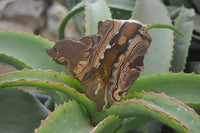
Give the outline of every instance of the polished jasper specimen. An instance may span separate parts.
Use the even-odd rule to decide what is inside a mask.
[[[78,41],[69,40],[69,39],[58,41],[52,49],[47,52],[53,59],[55,61],[59,64],[65,65],[71,72],[74,76],[82,85],[86,92],[87,96],[95,102],[98,110],[100,111],[108,107],[116,101],[120,100],[126,93],[131,86],[136,80],[139,76],[140,73],[144,68],[143,62],[144,56],[151,42],[151,38],[147,32],[145,26],[141,23],[135,20],[116,20],[103,20],[98,23],[98,31],[96,35],[85,36]]]

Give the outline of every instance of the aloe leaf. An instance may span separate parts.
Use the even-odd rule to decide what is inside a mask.
[[[47,70],[51,69],[55,71],[60,72],[64,71],[65,73],[70,74],[66,67],[62,66],[57,64],[52,60],[50,58],[47,54],[45,50],[45,48],[52,48],[54,44],[54,43],[51,42],[38,36],[37,36],[30,34],[21,32],[4,31],[0,32],[0,54],[2,55],[6,55],[8,59],[9,56],[12,62],[13,57],[18,60],[20,60],[19,63],[24,62],[27,66],[31,66],[34,69],[38,69]]]
[[[182,7],[171,6],[167,6],[167,8],[170,14],[171,18],[172,19],[176,19],[178,16],[180,12]],[[200,32],[200,20],[199,22],[200,18],[200,14],[199,16],[196,12],[194,17],[189,17],[188,20],[194,21],[194,31],[198,32],[199,34]],[[200,40],[199,38],[198,40]]]
[[[2,82],[20,80],[20,79],[33,80],[48,81],[54,83],[61,83],[72,88],[73,88],[82,93],[86,93],[85,92],[81,86],[79,82],[72,77],[70,77],[67,75],[63,73],[62,74],[54,72],[55,71],[45,70],[47,71],[37,70],[26,70],[26,69],[22,71],[13,72],[8,74],[2,75],[0,77],[0,83]],[[63,104],[64,100],[62,98],[58,93],[53,90],[51,90],[45,89],[47,93],[51,96],[52,99],[57,105],[62,104]]]
[[[105,1],[103,0],[85,0],[85,5],[86,21],[86,35],[96,34],[97,30],[97,25],[100,20],[105,19],[111,19],[111,14],[109,9]]]
[[[35,133],[73,133],[84,132],[82,133],[90,132],[92,129],[93,128],[88,121],[87,117],[86,117],[85,113],[81,107],[78,103],[74,101],[69,101],[71,102],[66,103],[58,108],[53,112],[49,113],[49,115],[47,119],[41,122],[41,126],[37,129],[36,128]]]
[[[169,126],[179,132],[184,133],[192,132],[194,133],[198,133],[200,129],[200,116],[191,108],[187,106],[183,103],[174,98],[170,97],[169,97],[163,93],[162,94],[150,93],[140,92],[142,93],[136,93],[136,94],[129,97],[127,95],[127,98],[138,97],[135,95],[143,95],[139,97],[142,99],[137,99],[135,98],[119,102],[116,103],[109,108],[104,111],[99,113],[96,118],[96,121],[99,121],[107,116],[111,114],[116,115],[122,118],[128,117],[139,116],[143,116],[150,117],[163,123]]]
[[[33,133],[35,128],[39,127],[40,123],[41,120],[45,119],[48,115],[48,111],[35,97],[28,93],[14,88],[4,88],[0,90],[0,131],[3,133]]]
[[[87,118],[85,113],[81,107],[78,103],[74,101],[69,101],[71,102],[66,103],[58,108],[53,112],[49,113],[49,117],[45,120],[40,123],[42,123],[40,127],[34,131],[36,132],[34,133],[57,133],[59,130],[59,133],[74,133],[81,132],[86,133],[84,132],[100,133],[107,132],[111,133],[119,127],[122,121],[121,120],[119,117],[111,115],[106,118],[102,121],[95,127],[91,126]]]
[[[171,103],[170,101],[172,100],[176,100],[177,99],[173,98],[168,99],[168,102],[167,99],[163,98],[166,96],[164,93],[160,94],[156,94],[161,97],[158,101],[158,97],[156,96],[157,95],[152,93],[152,96],[150,91],[150,93],[144,93],[146,92],[140,93],[135,92],[134,94],[127,96],[128,99],[137,98],[139,99],[142,98],[145,100],[149,101],[153,101],[156,105],[161,106],[162,106],[162,103],[165,102],[166,102],[165,106],[162,107],[162,109],[167,110],[169,108],[173,109],[174,108],[175,111],[176,107],[176,106],[173,107]],[[182,114],[178,111],[182,111],[183,113],[187,111],[187,108],[182,108],[184,109],[178,108],[177,107],[177,111],[171,112],[171,114],[179,118],[179,120],[183,121],[182,122],[186,121],[186,118],[182,117],[181,118]],[[193,127],[193,123],[187,123],[192,125],[187,125],[192,128],[191,129],[195,128]],[[197,108],[197,104],[190,104],[190,106],[193,106]],[[198,116],[200,121],[200,116],[197,115],[197,118]],[[190,116],[192,115],[191,113]],[[181,104],[183,104],[182,102]],[[188,120],[190,120],[189,118]],[[178,116],[179,115],[181,116]]]
[[[0,85],[0,89],[3,88],[7,87],[20,86],[26,86],[39,87],[48,89],[61,92],[70,97],[70,98],[75,100],[82,105],[83,105],[89,114],[89,116],[90,116],[94,115],[97,111],[96,109],[96,105],[91,100],[87,98],[85,94],[81,94],[79,93],[74,89],[66,86],[62,84],[53,83],[46,81],[31,80],[29,81],[22,79],[20,80],[13,81],[7,82],[2,82]]]
[[[55,104],[52,98],[50,96],[45,102],[44,104],[47,109],[51,111],[54,111],[55,107]]]
[[[15,67],[15,68],[20,70],[25,68],[32,69],[33,69],[33,68],[22,61],[21,61],[18,59],[12,56],[9,56],[3,53],[0,53],[0,60]]]
[[[184,70],[187,56],[188,55],[188,51],[190,44],[192,33],[194,23],[192,21],[188,21],[188,18],[194,16],[194,10],[192,9],[187,9],[183,7],[182,7],[180,12],[179,15],[175,21],[175,27],[179,30],[184,34],[184,37],[180,37],[179,35],[175,34],[175,42],[173,54],[173,58],[171,62],[171,66],[172,65],[170,69],[173,72],[179,72]]]
[[[144,60],[145,68],[141,75],[155,74],[159,72],[164,73],[165,73],[169,72],[170,64],[170,62],[172,58],[172,54],[174,41],[173,31],[172,31],[168,29],[153,29],[147,32],[152,36],[152,41],[151,45],[146,54]],[[157,0],[140,0],[136,1],[135,9],[133,13],[132,18],[140,21],[144,23],[145,24],[157,23],[171,25],[171,21],[169,17],[168,12],[166,8],[161,1]]]
[[[122,120],[117,116],[111,115],[107,117],[96,126],[91,132],[94,133],[113,133],[116,129],[120,127]]]
[[[86,95],[78,92],[73,88],[70,87],[72,87],[71,84],[74,84],[78,83],[77,81],[68,77],[68,81],[64,83],[61,82],[57,83],[59,80],[55,80],[57,79],[57,77],[61,79],[62,78],[67,78],[66,75],[60,75],[56,73],[48,71],[44,71],[44,72],[37,70],[26,70],[22,71],[22,74],[19,73],[21,72],[16,72],[0,76],[0,89],[5,87],[24,86],[28,86],[39,87],[50,90],[51,91],[56,91],[61,92],[68,96],[69,98],[74,99],[78,102],[85,107],[88,112],[90,116],[97,112],[96,107],[96,106],[91,100],[86,97]],[[77,84],[78,87],[81,84]],[[51,79],[47,81],[46,79]]]
[[[153,91],[158,93],[163,92],[167,93],[166,94],[166,95],[174,97],[183,102],[193,102],[200,103],[200,88],[199,90],[200,82],[200,75],[195,74],[177,73],[160,74],[162,73],[155,75],[150,75],[146,77],[142,77],[137,80],[136,81],[133,86],[129,89],[128,94],[131,94],[135,92],[140,92],[144,90],[145,91],[149,92]]]
[[[64,73],[59,73],[49,70],[33,70],[23,69],[25,70],[13,72],[5,74],[0,76],[0,83],[3,82],[9,81],[13,81],[21,79],[31,80],[48,81],[54,83],[61,83],[67,86],[75,89],[81,93],[85,93],[85,92],[79,82],[75,79],[74,78],[69,76]]]
[[[65,38],[64,33],[65,30],[64,30],[68,21],[69,21],[71,17],[80,12],[84,10],[84,4],[85,3],[81,2],[79,3],[75,6],[72,8],[70,12],[68,12],[68,14],[61,22],[58,28],[58,40],[61,40]]]
[[[198,116],[194,110],[191,110],[190,115],[188,112],[188,117],[182,117],[182,113],[185,114],[183,113],[187,112],[189,107],[185,106],[184,108],[184,104],[181,102],[178,104],[181,104],[183,108],[175,108],[177,107],[176,105],[172,105],[171,103],[172,101],[176,101],[178,102],[177,99],[171,97],[171,98],[167,96],[163,93],[159,94],[151,93],[152,92],[148,93],[143,92],[141,93],[135,93],[131,95],[130,95],[126,97],[130,99],[135,98],[139,99],[141,98],[148,101],[153,101],[154,103],[155,104],[159,106],[164,110],[168,110],[168,108],[176,110],[176,111],[170,113],[175,116],[181,121],[188,124],[188,127],[191,127],[192,130],[196,129],[195,128],[193,124],[194,121],[191,122],[191,117],[193,117],[193,115],[196,115],[198,121],[200,120],[200,116]],[[165,103],[165,106],[162,106],[163,103]],[[200,124],[200,123],[197,123],[197,125]],[[160,98],[156,97],[159,96]],[[193,112],[195,113],[192,113]]]
[[[63,104],[64,103],[64,99],[60,96],[61,95],[56,92],[57,91],[52,90],[44,89],[52,99],[54,102],[56,107],[57,106],[60,104]]]
[[[135,128],[136,130],[137,131],[136,127],[137,128],[150,121],[151,119],[152,118],[141,116],[137,116],[139,117],[130,118],[127,120],[126,121],[117,131],[116,129],[116,133],[126,133],[135,132]]]

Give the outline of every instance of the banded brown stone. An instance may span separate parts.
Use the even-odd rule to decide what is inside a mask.
[[[147,33],[146,28],[143,24],[137,21],[133,20],[103,20],[98,23],[98,31],[96,35],[92,35],[86,36],[82,38],[78,41],[69,40],[69,39],[58,41],[52,49],[47,51],[47,52],[53,59],[56,63],[64,65],[69,69],[74,76],[82,85],[86,92],[87,96],[95,102],[98,110],[100,111],[108,107],[116,101],[120,100],[126,93],[131,86],[136,80],[141,72],[144,68],[143,61],[144,56],[151,42],[151,36]]]

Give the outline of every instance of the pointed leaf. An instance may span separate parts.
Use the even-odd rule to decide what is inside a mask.
[[[96,126],[91,132],[92,133],[113,133],[116,129],[120,127],[122,120],[117,116],[111,115],[107,117]]]
[[[195,122],[191,119],[193,119],[192,117],[196,116],[197,118],[196,124],[199,125],[200,116],[197,115],[196,112],[187,106],[180,102],[176,99],[171,97],[166,96],[164,93],[159,94],[151,93],[152,92],[148,93],[143,92],[141,93],[135,93],[131,95],[128,95],[127,98],[136,98],[140,99],[141,98],[148,101],[152,101],[155,104],[159,106],[164,110],[169,110],[168,107],[171,110],[175,110],[169,113],[177,117],[181,122],[189,124],[188,125],[188,127],[189,127],[194,131],[198,131],[193,129],[195,129],[195,124],[192,123]],[[179,103],[183,107],[177,108],[177,105],[173,105],[172,102],[173,101],[175,101]],[[187,117],[183,117],[183,114],[187,115]],[[186,111],[188,111],[188,108],[191,112],[190,113]],[[200,125],[199,128],[196,128],[200,130]],[[163,103],[165,104],[163,107]],[[159,97],[161,98],[158,98]]]
[[[55,112],[50,113],[48,118],[44,121],[40,122],[42,123],[40,127],[34,131],[36,132],[34,133],[71,133],[86,132],[84,133],[91,131],[93,127],[90,125],[84,111],[78,103],[74,101],[71,101],[61,106],[54,111]]]
[[[66,73],[59,73],[49,70],[33,70],[23,69],[25,70],[12,72],[2,75],[0,75],[0,83],[3,82],[9,81],[13,81],[21,79],[31,80],[48,81],[54,83],[61,83],[69,87],[73,88],[82,93],[86,93],[85,92],[80,83],[74,78],[65,74]]]
[[[190,44],[193,28],[194,23],[192,21],[188,21],[188,18],[194,16],[194,11],[193,9],[189,9],[182,7],[178,17],[177,18],[175,22],[175,27],[179,30],[184,34],[184,37],[182,37],[178,35],[175,33],[175,42],[173,54],[173,59],[171,63],[172,67],[169,69],[173,72],[179,72],[184,70],[186,62],[187,54],[188,56],[188,51]]]
[[[200,103],[200,88],[199,90],[200,82],[200,75],[193,74],[179,73],[167,73],[169,74],[164,74],[150,75],[146,77],[142,77],[138,79],[130,89],[127,94],[131,94],[135,92],[140,92],[144,90],[145,91],[152,92],[150,91],[159,92],[164,92],[169,96],[170,96],[174,97],[183,102],[193,102]]]
[[[33,68],[22,61],[12,56],[9,56],[3,53],[0,53],[0,60],[15,67],[15,68],[20,70],[25,68],[32,69],[33,69]]]
[[[52,99],[57,107],[59,104],[63,104],[64,103],[64,99],[54,90],[50,90],[46,89],[43,88]]]
[[[13,57],[19,60],[29,66],[30,66],[35,69],[41,69],[46,70],[51,69],[55,71],[60,72],[65,71],[65,73],[70,74],[70,73],[65,66],[62,66],[57,64],[52,60],[50,58],[47,54],[45,50],[45,48],[52,48],[54,44],[55,43],[53,43],[38,36],[21,32],[2,31],[1,33],[0,31],[0,52],[1,56],[3,54],[8,56],[6,57]]]
[[[169,72],[170,64],[170,62],[172,58],[173,44],[174,44],[173,39],[173,31],[172,31],[168,29],[153,29],[148,31],[152,38],[152,41],[151,46],[148,50],[146,55],[145,56],[144,60],[145,68],[141,75],[155,74],[159,72],[164,73],[165,73]],[[136,3],[135,10],[134,10],[132,18],[140,21],[146,24],[156,23],[165,24],[171,25],[171,21],[169,17],[168,12],[166,8],[160,0],[137,0]]]
[[[91,126],[87,118],[85,113],[81,107],[78,103],[74,101],[69,101],[71,102],[66,103],[58,108],[53,112],[49,114],[49,116],[46,120],[41,122],[42,123],[40,127],[34,131],[36,132],[34,133],[57,133],[59,130],[59,133],[75,133],[80,132],[87,133],[85,132],[97,133],[101,133],[106,132],[111,133],[119,127],[121,123],[121,119],[119,117],[111,115],[112,116],[109,116],[102,121],[95,127]]]
[[[130,133],[135,131],[135,128],[137,132],[137,128],[150,121],[151,119],[152,118],[141,116],[137,116],[139,117],[130,118],[115,132],[118,133]]]
[[[159,121],[169,126],[179,132],[184,133],[198,133],[200,129],[200,116],[191,108],[187,106],[183,103],[174,98],[170,97],[169,97],[163,93],[162,94],[150,93],[141,92],[141,93],[133,95],[127,96],[130,100],[129,100],[118,102],[109,108],[104,111],[99,113],[96,118],[96,122],[101,120],[105,117],[111,114],[116,115],[117,115],[122,118],[128,117],[139,116],[143,116],[150,117]],[[132,99],[129,98],[135,97],[137,97],[135,95],[142,95],[143,96],[138,97],[142,99],[138,99],[134,98]]]
[[[54,83],[60,83],[65,84],[65,85],[75,89],[80,92],[82,93],[86,93],[85,92],[78,81],[71,77],[63,73],[62,74],[47,70],[46,71],[38,70],[28,70],[24,69],[26,70],[16,72],[8,73],[10,74],[1,75],[0,78],[0,82],[4,82],[9,81],[7,82],[23,79],[29,80],[33,80],[48,81]],[[63,104],[64,101],[61,97],[56,91],[52,90],[50,90],[46,89],[46,91],[51,97],[57,105],[62,104]]]
[[[34,97],[28,93],[14,88],[5,88],[0,90],[0,132],[5,133],[33,133],[35,128],[39,127],[40,123],[40,121],[46,118],[48,114],[49,111]]]
[[[2,75],[0,81],[1,79],[0,85],[0,89],[5,87],[22,86],[28,86],[39,87],[50,90],[51,91],[58,91],[63,93],[69,97],[69,98],[74,99],[79,103],[84,106],[89,115],[90,116],[95,115],[93,114],[97,112],[96,105],[89,99],[88,99],[86,95],[78,92],[73,88],[61,83],[57,83],[56,78],[57,76],[61,78],[59,79],[62,79],[62,75],[61,75],[47,71],[44,71],[44,73],[43,77],[42,74],[43,72],[38,70],[26,70],[21,72],[23,73],[21,75],[20,72],[15,72],[10,74]],[[45,78],[49,77],[52,80],[48,81]],[[66,84],[70,85],[70,81],[72,81],[74,80],[69,80],[69,82]],[[17,78],[15,80],[15,76],[12,75],[16,75]],[[64,77],[66,76],[65,74]]]

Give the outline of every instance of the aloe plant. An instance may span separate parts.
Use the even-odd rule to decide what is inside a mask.
[[[114,132],[118,133],[141,132],[155,133],[156,132],[162,132],[162,127],[167,126],[178,132],[185,133],[191,132],[196,133],[200,133],[200,88],[200,75],[181,72],[185,69],[186,58],[188,54],[194,23],[191,18],[194,14],[194,10],[183,7],[179,7],[171,9],[158,0],[140,0],[136,1],[112,0],[100,0],[92,1],[86,0],[77,4],[61,22],[58,33],[58,40],[64,39],[64,29],[69,19],[79,12],[85,10],[86,16],[86,35],[95,34],[97,27],[97,22],[102,19],[112,19],[111,14],[113,14],[113,18],[128,17],[131,19],[136,19],[147,25],[147,28],[153,40],[150,48],[144,60],[145,68],[141,76],[129,90],[127,94],[121,101],[117,102],[104,111],[98,112],[94,103],[86,95],[84,90],[78,81],[72,77],[66,67],[56,64],[46,53],[45,48],[52,48],[54,43],[35,35],[20,32],[0,31],[0,60],[6,62],[20,70],[6,74],[0,75],[0,132],[13,132],[17,133],[30,132],[43,133],[66,132],[75,133],[80,132],[109,133]],[[18,86],[30,86],[40,88],[44,88],[44,93],[50,96],[48,100],[44,105],[39,102],[37,98],[27,92],[17,89]],[[56,107],[52,112],[50,106]],[[128,14],[120,15],[121,12]],[[184,36],[179,35],[180,31]]]

